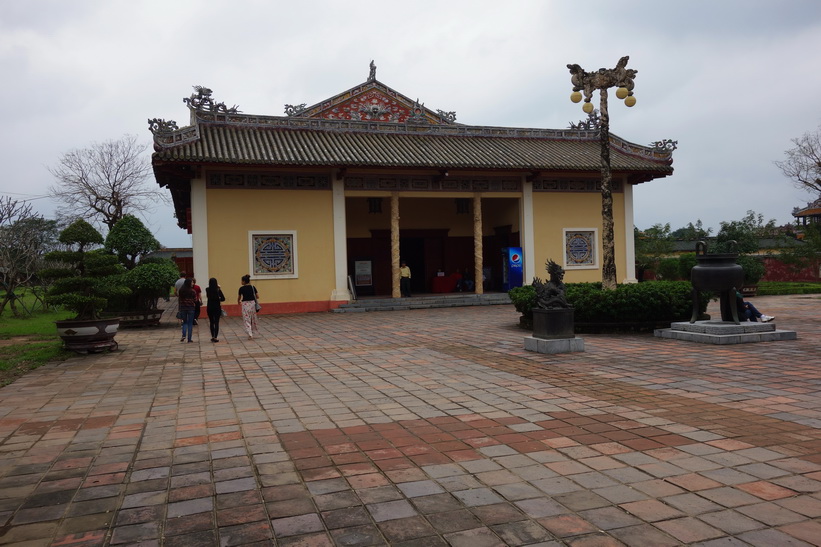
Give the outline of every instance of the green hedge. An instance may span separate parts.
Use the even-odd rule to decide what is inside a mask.
[[[759,282],[757,292],[758,296],[775,295],[806,294],[821,294],[821,283],[805,282]]]
[[[657,325],[677,321],[689,320],[692,312],[691,284],[687,281],[651,281],[635,284],[621,284],[613,291],[601,289],[601,283],[571,283],[566,285],[566,298],[574,308],[574,319],[578,330],[595,330],[600,327],[610,330],[620,330],[620,326],[627,330],[652,328]],[[532,323],[532,309],[536,302],[536,294],[532,285],[510,289],[509,294],[514,307],[522,314],[522,324],[529,327]],[[706,295],[701,300],[700,314],[704,314],[710,298]]]

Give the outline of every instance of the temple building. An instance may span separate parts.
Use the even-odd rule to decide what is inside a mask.
[[[212,90],[199,86],[184,100],[190,113],[190,124],[180,128],[173,120],[148,120],[154,139],[153,167],[157,183],[171,193],[178,225],[192,234],[194,275],[204,284],[210,276],[219,279],[231,304],[241,276],[249,272],[267,313],[332,310],[356,295],[399,296],[399,264],[405,260],[412,271],[413,294],[443,291],[438,277],[455,273],[475,281],[471,289],[477,293],[505,290],[508,259],[521,260],[524,281],[544,275],[544,264],[551,258],[566,270],[566,282],[601,281],[602,223],[600,181],[600,144],[595,120],[562,130],[480,126],[457,123],[455,113],[430,109],[378,81],[373,63],[367,81],[314,105],[285,105],[285,116],[249,115],[212,98]],[[616,263],[620,282],[635,282],[633,235],[633,186],[672,174],[672,149],[663,142],[644,147],[610,135]]]
[[[796,220],[796,224],[798,227],[821,223],[821,198],[809,203],[804,207],[797,207],[792,210],[792,215]]]

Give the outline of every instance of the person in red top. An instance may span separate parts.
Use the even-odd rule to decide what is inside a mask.
[[[192,287],[196,295],[194,314],[193,325],[198,325],[197,319],[199,318],[202,304],[202,290],[200,286],[196,284],[196,279],[192,277]]]

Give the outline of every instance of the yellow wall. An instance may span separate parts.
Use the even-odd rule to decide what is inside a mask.
[[[259,291],[262,302],[285,302],[328,301],[335,286],[334,273],[332,191],[224,189],[208,189],[207,194],[209,275],[218,279],[226,296],[226,303],[236,304],[237,292],[243,275],[250,273],[249,246],[249,231],[256,230],[267,231],[296,230],[298,279],[257,279],[252,281]],[[199,280],[203,287],[208,280]]]
[[[565,282],[592,282],[601,281],[602,236],[601,197],[600,193],[568,193],[534,192],[533,197],[535,244],[535,267],[536,275],[544,280],[547,276],[544,266],[548,258],[564,266],[564,228],[594,228],[598,230],[597,241],[598,269],[566,269]],[[618,282],[628,276],[625,267],[624,193],[613,193],[613,202],[616,263]]]
[[[226,189],[207,189],[209,274],[218,279],[229,303],[235,303],[241,276],[250,272],[248,231],[296,231],[297,242],[298,279],[254,279],[263,303],[328,301],[335,286],[334,270],[332,193],[327,191]],[[601,281],[601,198],[599,193],[571,193],[533,192],[535,256],[525,258],[535,260],[536,275],[545,278],[544,265],[548,257],[563,265],[564,228],[597,228],[599,269],[583,270],[567,270],[565,280],[569,282]],[[421,196],[400,196],[401,229],[429,229],[450,228],[449,235],[453,237],[471,237],[473,233],[473,214],[457,214],[453,196]],[[370,237],[370,229],[390,229],[390,197],[384,196],[382,214],[368,214],[366,194],[346,197],[348,237]],[[493,227],[511,225],[513,233],[520,232],[519,200],[516,196],[483,195],[483,222],[485,235],[493,234]],[[613,193],[614,208],[617,276],[620,281],[626,277],[625,261],[624,194]],[[461,194],[457,197],[472,199],[470,195]],[[199,279],[200,285],[208,284],[206,279]]]

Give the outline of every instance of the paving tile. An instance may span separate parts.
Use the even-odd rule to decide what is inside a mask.
[[[704,541],[724,536],[723,532],[699,520],[692,517],[683,517],[683,518],[668,520],[656,523],[657,527],[669,535],[686,544],[690,544]]]
[[[734,510],[726,510],[700,515],[698,518],[708,524],[729,534],[736,534],[752,530],[761,529],[766,526],[762,523],[748,517]]]
[[[491,529],[479,527],[475,529],[451,533],[444,536],[449,545],[453,547],[500,547],[506,545]]]
[[[538,521],[544,528],[557,537],[562,538],[594,533],[600,529],[576,514],[561,514],[539,518]]]
[[[2,541],[34,544],[46,537],[58,544],[138,544],[149,545],[270,544],[277,528],[281,545],[413,545],[530,543],[544,545],[664,545],[692,540],[703,545],[781,545],[810,543],[818,534],[816,521],[821,515],[821,435],[813,421],[819,398],[811,388],[817,374],[815,341],[821,333],[807,299],[762,296],[764,305],[802,328],[799,340],[767,344],[766,353],[754,344],[716,348],[664,342],[646,335],[586,335],[585,354],[547,357],[522,351],[522,333],[514,327],[518,314],[509,306],[363,314],[300,314],[260,317],[262,336],[247,344],[236,321],[225,321],[224,345],[180,348],[173,335],[173,298],[167,328],[122,331],[121,352],[74,357],[57,367],[40,367],[0,393],[0,520],[13,519]],[[99,526],[111,527],[111,536],[99,536]]]
[[[472,513],[465,509],[461,509],[453,511],[443,512],[428,514],[427,519],[437,532],[442,533],[448,533],[476,528],[482,524],[478,518]]]
[[[470,507],[495,504],[504,501],[502,497],[497,494],[492,490],[488,488],[474,488],[476,489],[463,490],[451,493],[457,498],[466,506]]]
[[[364,546],[379,545],[385,545],[385,540],[380,531],[375,525],[361,526],[332,530],[331,535],[336,545]]]
[[[636,546],[671,547],[681,545],[680,541],[672,537],[653,526],[648,524],[642,524],[638,525],[619,528],[609,531],[610,534],[625,545]]]
[[[803,516],[771,502],[765,502],[737,508],[736,510],[754,519],[771,526],[775,526],[799,522],[805,519]]]
[[[369,524],[371,521],[370,513],[362,506],[356,506],[322,512],[321,516],[327,528],[331,529],[352,527]]]
[[[373,518],[377,523],[385,521],[416,516],[417,512],[411,504],[405,500],[398,500],[369,504],[366,506]]]
[[[403,518],[384,521],[378,524],[379,528],[389,544],[399,543],[420,538],[435,536],[437,533],[430,523],[421,516],[412,516]]]

